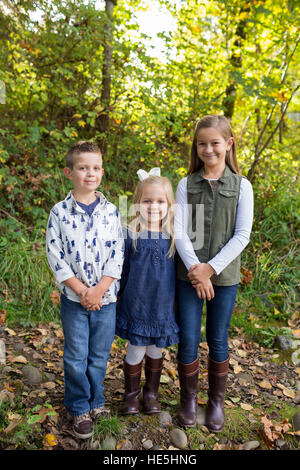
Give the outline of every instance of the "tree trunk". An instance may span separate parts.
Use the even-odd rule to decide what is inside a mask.
[[[113,11],[116,4],[116,0],[106,0],[105,3],[106,19],[106,23],[104,27],[104,42],[103,57],[102,78],[101,101],[104,111],[96,118],[96,129],[103,134],[98,140],[102,153],[105,154],[107,149],[107,133],[109,130],[109,110],[111,94],[111,77],[112,55],[113,26]]]
[[[237,86],[235,81],[234,81],[228,85],[226,89],[225,96],[222,103],[224,111],[224,115],[229,119],[231,119],[234,113],[234,109],[236,97],[236,90]],[[234,43],[234,44],[239,50],[242,46],[242,40],[245,40],[246,36],[245,28],[247,24],[245,18],[239,22],[236,31],[237,38]],[[242,57],[240,52],[237,56],[234,51],[230,58],[230,62],[232,67],[237,69],[242,67]],[[249,7],[241,7],[241,13],[248,12],[250,11]]]

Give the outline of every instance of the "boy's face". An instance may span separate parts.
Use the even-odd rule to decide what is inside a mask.
[[[77,193],[85,194],[94,192],[98,187],[100,185],[104,170],[103,171],[102,164],[102,159],[101,155],[97,153],[85,152],[86,153],[81,153],[75,157],[73,169],[67,167],[64,169],[64,173],[69,179],[73,181],[74,189]]]

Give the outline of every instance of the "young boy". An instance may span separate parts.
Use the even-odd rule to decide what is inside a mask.
[[[97,145],[90,142],[82,141],[73,145],[67,154],[64,173],[68,179],[72,180],[74,189],[67,195],[66,199],[56,204],[52,209],[49,217],[46,237],[48,262],[52,270],[61,293],[61,315],[64,337],[65,404],[68,412],[73,416],[73,430],[78,437],[84,439],[92,437],[92,420],[108,411],[104,408],[103,383],[115,330],[116,302],[123,262],[123,239],[120,218],[117,208],[105,198],[102,193],[96,191],[101,181],[103,174],[101,151]]]

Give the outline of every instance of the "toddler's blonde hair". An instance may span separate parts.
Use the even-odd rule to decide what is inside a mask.
[[[168,211],[162,222],[162,231],[166,232],[170,238],[170,248],[167,254],[168,257],[174,256],[175,250],[174,223],[174,215],[175,199],[172,186],[168,178],[160,176],[151,175],[147,178],[139,182],[135,190],[133,201],[134,208],[136,211],[131,220],[127,226],[131,233],[134,247],[136,248],[138,234],[145,230],[148,230],[147,224],[140,215],[138,206],[140,203],[144,189],[146,185],[161,185],[165,193],[168,205]]]

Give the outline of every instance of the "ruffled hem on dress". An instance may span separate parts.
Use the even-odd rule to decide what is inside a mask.
[[[116,325],[117,323],[117,329],[126,330],[131,334],[145,337],[149,337],[156,338],[169,336],[179,332],[179,328],[175,320],[171,319],[171,321],[164,324],[158,323],[149,324],[142,320],[136,319],[132,319],[124,318],[123,315],[118,315],[117,311]]]
[[[130,333],[127,329],[123,329],[117,326],[116,331],[116,335],[120,337],[129,341],[132,345],[139,346],[147,346],[154,345],[161,348],[165,348],[179,343],[179,333],[174,333],[168,336],[152,337],[147,337],[136,334]]]

